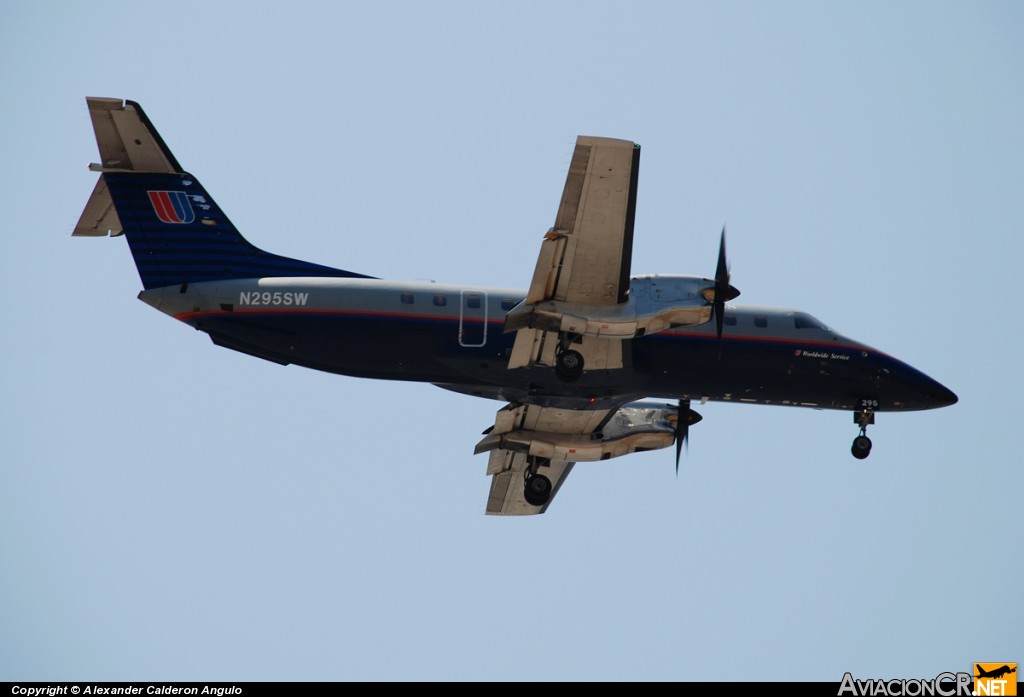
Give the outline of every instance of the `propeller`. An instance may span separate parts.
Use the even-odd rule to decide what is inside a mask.
[[[680,400],[677,407],[677,417],[675,429],[675,443],[676,447],[675,462],[676,476],[678,477],[679,466],[681,454],[684,444],[688,445],[688,434],[690,426],[701,421],[702,416],[690,408],[690,400]]]
[[[740,295],[740,291],[730,285],[730,272],[726,257],[726,244],[725,237],[726,229],[723,224],[720,242],[715,281],[713,304],[713,313],[715,317],[717,337],[720,345],[723,331],[725,303]]]

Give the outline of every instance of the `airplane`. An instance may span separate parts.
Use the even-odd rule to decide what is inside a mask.
[[[932,409],[957,403],[954,392],[902,361],[837,332],[800,310],[732,304],[740,292],[731,285],[723,227],[714,277],[630,274],[641,147],[629,140],[582,136],[577,138],[555,222],[541,240],[539,257],[528,290],[427,282],[394,281],[271,254],[246,241],[195,177],[181,167],[139,104],[129,100],[89,97],[87,102],[101,157],[90,169],[101,174],[72,235],[126,237],[143,286],[138,299],[210,336],[214,344],[269,361],[355,377],[428,382],[455,392],[507,402],[474,450],[488,455],[487,473],[492,479],[485,513],[493,515],[544,514],[576,462],[597,461],[675,445],[676,467],[692,426],[702,419],[691,403],[727,402],[851,411],[859,431],[850,450],[857,459],[868,457],[872,444],[866,433],[878,412]]]
[[[1016,672],[1016,666],[1004,665],[990,671],[986,671],[976,664],[977,673],[976,678],[989,678],[998,679],[1008,674]]]

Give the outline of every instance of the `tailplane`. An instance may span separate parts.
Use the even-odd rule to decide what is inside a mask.
[[[254,246],[243,237],[196,179],[184,171],[138,104],[134,102],[103,98],[86,98],[102,160],[89,168],[102,174],[72,235],[79,236],[125,235],[145,289],[205,281],[268,277],[328,277],[369,278],[364,275],[268,253]]]

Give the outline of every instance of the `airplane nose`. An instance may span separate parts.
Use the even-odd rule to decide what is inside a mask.
[[[958,403],[958,398],[956,394],[938,382],[934,382],[934,384],[928,392],[928,399],[934,403],[938,407],[943,407],[952,405]]]
[[[933,409],[952,405],[958,402],[957,395],[940,383],[922,372],[905,363],[894,361],[891,374],[895,379],[893,384],[900,386],[901,400],[909,409]]]

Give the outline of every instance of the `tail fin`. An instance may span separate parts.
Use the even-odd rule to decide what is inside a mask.
[[[244,239],[197,180],[184,171],[138,104],[117,99],[87,98],[102,162],[89,168],[102,174],[73,233],[77,236],[100,236],[125,234],[145,289],[204,281],[262,277],[368,277],[360,274],[271,254],[257,248]]]

